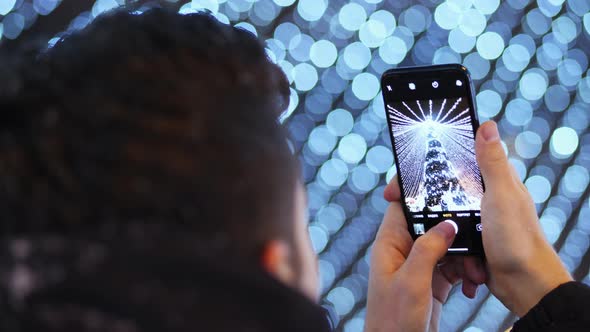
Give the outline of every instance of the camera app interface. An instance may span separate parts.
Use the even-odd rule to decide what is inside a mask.
[[[449,222],[454,226],[457,233],[455,240],[449,251],[461,254],[483,254],[481,238],[482,227],[480,209],[484,188],[475,156],[475,138],[474,129],[477,124],[476,114],[471,96],[472,89],[468,76],[460,68],[430,68],[426,70],[393,71],[383,76],[382,85],[386,114],[390,132],[406,217],[410,231],[416,237],[426,233],[429,229],[441,222]]]
[[[469,104],[465,97],[452,97],[450,98],[414,100],[390,102],[386,106],[398,159],[400,172],[399,176],[404,193],[407,209],[412,213],[479,211],[483,190],[481,176],[476,162],[471,114]]]

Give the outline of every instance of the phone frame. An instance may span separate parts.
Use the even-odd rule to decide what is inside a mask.
[[[430,79],[439,81],[446,75],[455,76],[459,75],[463,78],[466,85],[465,93],[461,94],[457,93],[456,96],[466,97],[470,108],[471,123],[475,141],[475,135],[479,126],[479,121],[474,97],[475,91],[471,77],[467,68],[459,64],[446,64],[444,65],[436,65],[395,68],[385,71],[381,78],[381,85],[385,114],[395,162],[397,174],[401,173],[391,122],[387,110],[387,105],[398,100],[388,97],[392,93],[388,91],[388,83],[395,80],[400,81],[406,81],[411,74],[411,81],[418,81]],[[447,255],[459,255],[484,256],[483,244],[482,242],[481,231],[477,231],[475,226],[471,231],[467,231],[471,242],[471,246],[467,252],[463,251],[448,251]],[[400,179],[399,184],[402,197],[402,206],[406,220],[409,232],[414,240],[420,236],[414,233],[413,226],[415,219],[407,207],[405,189]],[[420,100],[455,97],[455,95],[443,92],[443,89],[439,90],[435,89],[427,98],[421,97],[404,97],[404,101],[413,100]],[[485,188],[482,177],[482,188],[485,192]],[[479,223],[481,223],[481,217],[473,216],[473,218],[479,218]]]

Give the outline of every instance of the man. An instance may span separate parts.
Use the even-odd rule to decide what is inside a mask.
[[[41,57],[21,93],[2,107],[11,110],[9,120],[3,124],[0,143],[0,198],[4,212],[3,306],[5,331],[329,331],[329,323],[317,303],[317,264],[306,230],[306,202],[296,163],[287,145],[287,134],[275,119],[288,101],[288,83],[279,68],[267,59],[262,45],[250,33],[221,24],[207,14],[183,15],[157,9],[138,15],[119,10],[97,18],[88,28],[66,37]],[[439,264],[454,237],[454,228],[443,222],[412,244],[399,203],[399,190],[394,180],[384,193],[391,203],[373,247],[366,331],[437,331],[441,307],[453,284],[463,279],[463,292],[472,298],[483,281],[514,313],[525,317],[514,330],[559,329],[565,316],[555,315],[554,297],[577,301],[589,290],[574,282],[542,235],[529,197],[505,158],[494,123],[483,124],[477,136],[477,152],[487,190],[482,211],[487,265],[473,259],[446,260]],[[563,306],[571,309],[570,330],[585,324],[582,308]]]

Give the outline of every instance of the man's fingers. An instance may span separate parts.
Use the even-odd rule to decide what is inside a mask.
[[[404,232],[409,234],[408,229],[408,224],[407,224],[401,203],[395,201],[390,203],[385,213],[382,224],[380,227],[379,232],[386,231]]]
[[[472,299],[475,298],[477,291],[478,285],[467,279],[464,279],[462,285],[462,291],[465,296]]]
[[[373,263],[372,268],[380,275],[390,275],[396,272],[409,254],[413,242],[410,233],[408,232],[407,225],[401,204],[398,202],[394,202],[389,205],[378,232],[376,238],[372,251],[372,260],[379,263]]]
[[[401,193],[400,189],[397,174],[390,182],[386,187],[384,191],[384,198],[389,202],[400,201],[401,199]]]
[[[405,265],[410,275],[427,275],[431,274],[435,266],[440,259],[444,257],[453,241],[455,237],[455,230],[454,226],[446,222],[441,222],[423,235],[415,241]]]
[[[484,264],[479,257],[468,256],[464,258],[463,263],[464,271],[464,275],[463,279],[467,279],[473,283],[477,285],[484,284],[487,280],[487,275]]]
[[[514,181],[510,165],[502,146],[498,130],[496,123],[492,121],[487,121],[479,127],[476,137],[476,156],[478,164],[480,168],[486,189],[494,191]]]

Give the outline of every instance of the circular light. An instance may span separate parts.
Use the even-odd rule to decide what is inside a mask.
[[[243,13],[247,12],[251,9],[254,2],[237,0],[232,0],[227,2],[229,8],[234,11],[238,13]]]
[[[375,20],[369,20],[362,25],[359,31],[359,40],[364,44],[369,47],[374,48],[381,46],[387,36],[387,32],[386,27],[382,22]]]
[[[384,213],[389,205],[389,202],[386,201],[383,196],[385,186],[381,186],[372,191],[370,202],[371,200],[371,205],[374,209],[380,213]]]
[[[336,109],[328,114],[326,121],[326,126],[331,133],[337,136],[343,136],[349,133],[352,129],[354,124],[354,120],[351,114],[347,111],[343,109]]]
[[[537,4],[542,13],[548,17],[552,17],[556,15],[561,11],[564,0],[537,0]]]
[[[367,149],[367,145],[363,137],[355,133],[351,133],[343,137],[340,141],[338,148],[338,152],[341,158],[346,162],[351,164],[355,164],[359,162],[364,156]]]
[[[578,94],[584,102],[589,103],[590,103],[590,76],[587,76],[579,82],[578,87]]]
[[[335,276],[335,268],[333,262],[327,260],[323,258],[318,260],[318,264],[320,273],[319,272],[321,280],[320,281],[322,290],[326,289],[334,282]]]
[[[366,193],[372,190],[378,183],[379,177],[367,167],[367,165],[363,164],[358,166],[352,171],[349,181],[351,188],[356,192],[362,194]]]
[[[395,165],[394,165],[387,171],[386,176],[386,182],[389,183],[397,174],[397,169]]]
[[[310,53],[310,57],[312,62],[317,66],[321,68],[326,68],[332,66],[336,60],[338,55],[336,46],[331,42],[327,40],[318,40],[311,46]]]
[[[525,131],[517,135],[515,142],[515,149],[518,155],[526,159],[536,158],[541,151],[542,147],[542,141],[540,136],[534,132],[529,131]]]
[[[563,85],[571,87],[576,85],[580,80],[582,76],[583,72],[581,67],[579,63],[572,59],[566,59],[559,63],[557,68],[557,72],[559,80],[559,82]]]
[[[460,63],[461,61],[461,56],[458,54],[451,48],[447,46],[445,46],[436,50],[433,57],[433,64],[445,64]]]
[[[582,16],[586,13],[590,13],[590,2],[587,1],[569,0],[567,2],[568,7],[578,16]]]
[[[358,75],[353,79],[352,86],[352,90],[355,95],[361,100],[367,101],[373,99],[377,94],[379,90],[379,81],[376,76],[370,73],[365,72]]]
[[[300,16],[305,20],[311,22],[319,20],[324,14],[327,8],[328,2],[327,0],[299,0],[297,7],[297,11]]]
[[[397,37],[404,41],[406,45],[406,49],[409,50],[413,47],[414,43],[414,35],[411,30],[410,30],[406,27],[402,26],[398,26],[394,31],[392,35],[393,36]]]
[[[560,85],[552,85],[547,91],[544,98],[547,108],[552,112],[561,112],[566,109],[570,102],[570,97],[569,93],[566,88]]]
[[[502,53],[504,49],[504,41],[498,33],[494,32],[486,32],[477,37],[476,47],[479,54],[485,59],[492,60],[498,58]]]
[[[344,184],[348,177],[348,168],[345,162],[339,159],[334,158],[327,161],[322,165],[319,172],[319,176],[325,184],[333,188],[338,188]]]
[[[529,62],[531,56],[528,51],[524,46],[518,44],[514,44],[507,47],[502,56],[502,59],[507,69],[513,72],[518,73],[524,70],[528,66]]]
[[[348,314],[353,308],[355,303],[355,299],[353,294],[348,288],[342,287],[336,287],[330,291],[326,297],[327,301],[331,302],[334,307],[334,309],[338,315],[342,316]]]
[[[401,14],[403,20],[403,24],[407,27],[413,32],[417,34],[423,31],[427,28],[428,20],[429,10],[420,5],[416,5],[409,8]]]
[[[472,78],[476,80],[479,80],[487,76],[490,69],[490,62],[479,55],[480,54],[474,52],[465,57],[463,61],[463,65],[468,68]]]
[[[338,15],[338,20],[342,26],[346,29],[350,31],[357,31],[366,20],[367,16],[365,9],[360,5],[356,3],[350,3],[342,6]]]
[[[328,235],[326,231],[320,226],[316,225],[312,225],[308,227],[308,230],[314,252],[317,254],[324,250],[328,243]]]
[[[370,20],[381,22],[384,26],[386,30],[386,36],[390,36],[394,31],[396,27],[397,22],[396,21],[395,16],[388,11],[384,10],[379,10],[370,15]]]
[[[454,50],[459,53],[466,53],[472,50],[475,45],[476,41],[476,37],[466,35],[461,29],[457,28],[451,30],[448,37],[448,42],[450,47]]]
[[[556,69],[561,60],[563,56],[563,52],[555,43],[549,42],[544,42],[537,52],[537,60],[540,66],[544,69],[549,71]]]
[[[560,127],[554,131],[550,141],[550,146],[553,157],[554,156],[561,159],[570,157],[578,148],[579,140],[578,136],[575,130],[571,128],[567,127]]]
[[[43,15],[48,15],[59,5],[61,1],[55,0],[46,0],[44,1],[33,1],[33,8],[38,14]],[[21,10],[25,9],[26,4],[19,9]],[[11,0],[8,0],[8,3],[11,3]]]
[[[487,118],[491,118],[497,115],[500,111],[502,107],[502,100],[499,94],[492,90],[483,90],[476,95],[477,108],[480,115]]]
[[[210,11],[214,14],[218,12],[219,10],[219,5],[218,1],[214,0],[192,0],[191,5],[192,8],[197,10],[201,10],[205,9]]]
[[[587,107],[579,105],[580,104],[575,104],[570,107],[565,114],[564,121],[564,125],[572,128],[578,131],[582,131],[586,129],[590,124],[590,114],[588,114]]]
[[[273,0],[276,4],[282,7],[287,7],[293,4],[297,0]]]
[[[301,33],[300,29],[294,23],[286,22],[279,25],[274,31],[274,39],[276,39],[283,43],[283,45],[290,45],[291,41],[295,36],[299,36]]]
[[[567,44],[573,41],[578,35],[578,31],[575,23],[569,17],[565,16],[561,16],[552,23],[552,29],[556,40],[563,44]]]
[[[364,327],[365,323],[364,319],[356,317],[351,319],[347,322],[346,323],[344,327],[344,332],[349,332],[362,331]]]
[[[562,180],[562,184],[567,196],[568,195],[571,198],[576,198],[580,196],[586,189],[590,181],[590,175],[587,169],[579,165],[574,165],[569,167],[564,176]]]
[[[304,62],[309,60],[312,45],[314,44],[313,38],[308,35],[304,34],[300,34],[293,37],[288,44],[288,48],[291,55],[296,61]]]
[[[528,26],[534,33],[540,36],[545,34],[549,31],[552,22],[551,19],[546,16],[537,8],[533,9],[527,14],[525,19]]]
[[[562,228],[559,221],[556,217],[549,215],[543,215],[539,221],[541,226],[548,241],[552,244],[558,239],[561,232]]]
[[[319,126],[314,128],[310,134],[308,144],[311,151],[317,155],[327,155],[335,148],[336,142],[336,137],[324,126]]]
[[[317,212],[316,217],[317,222],[326,227],[328,231],[332,234],[336,233],[341,228],[344,223],[346,216],[344,209],[340,205],[333,203],[324,206]]]
[[[258,36],[258,34],[255,27],[251,24],[247,22],[240,22],[235,25],[235,27],[240,28],[249,32],[256,36]]]
[[[2,0],[4,1],[0,1],[0,15],[4,16],[11,12],[15,5],[17,0]]]
[[[274,58],[274,62],[280,65],[283,63],[286,55],[286,52],[284,44],[280,41],[276,39],[272,38],[266,40],[267,53],[270,53],[269,56]]]
[[[484,30],[486,26],[486,18],[479,10],[472,8],[463,13],[460,20],[459,27],[463,32],[466,36],[476,37],[480,35]]]
[[[533,109],[531,104],[525,100],[521,98],[516,98],[508,103],[506,107],[505,114],[506,118],[512,125],[517,126],[525,126],[531,121],[533,113]]]
[[[2,24],[3,28],[3,34],[5,38],[12,39],[16,39],[20,35],[24,28],[25,24],[25,17],[17,12],[11,12],[3,18]]]
[[[551,193],[551,183],[545,177],[538,175],[529,177],[525,182],[525,185],[530,193],[532,198],[535,203],[539,204],[545,202],[549,197]]]
[[[510,40],[510,44],[513,45],[520,45],[524,47],[527,51],[527,55],[529,59],[535,54],[537,47],[535,41],[529,34],[522,34],[522,33],[517,35]]]
[[[473,0],[473,6],[483,14],[486,15],[490,15],[494,13],[498,8],[500,3],[500,0]]]
[[[300,91],[308,91],[312,89],[316,84],[318,80],[318,75],[315,67],[309,64],[305,63],[300,63],[294,67],[293,72],[293,81],[294,79],[296,89]]]
[[[477,327],[473,326],[470,326],[466,328],[463,332],[484,332],[483,330]]]
[[[102,13],[118,7],[119,5],[116,0],[97,0],[94,4],[92,8],[92,15],[95,17],[99,16]],[[191,3],[191,7],[192,9],[192,5]]]
[[[463,64],[470,72],[471,76],[474,80],[478,80],[482,79],[488,75],[490,68],[490,62],[487,60],[481,57],[478,53],[474,52],[465,57]]]
[[[513,158],[510,158],[509,160],[516,171],[521,181],[526,177],[527,171],[526,165],[521,160]]]
[[[297,93],[294,89],[290,88],[290,97],[289,102],[288,109],[280,115],[279,120],[281,123],[291,116],[291,115],[294,111],[298,105],[299,101],[299,97]]]
[[[434,14],[434,18],[436,23],[442,28],[446,30],[450,30],[458,26],[461,18],[462,13],[460,11],[457,7],[452,5],[448,2],[444,2],[437,6]]]
[[[400,38],[396,36],[391,36],[393,37],[388,37],[380,47],[379,50],[379,55],[384,62],[390,64],[398,64],[403,61],[407,54],[407,48],[405,42]]]
[[[346,47],[343,54],[343,58],[347,66],[354,70],[361,70],[365,68],[369,63],[371,59],[371,53],[367,46],[360,42],[354,42]]]
[[[366,162],[369,169],[375,173],[381,174],[386,172],[390,169],[393,164],[393,155],[392,151],[388,148],[384,146],[380,145],[376,145],[367,152],[366,158]]]
[[[519,84],[519,88],[524,98],[534,101],[540,99],[545,93],[547,89],[548,85],[548,81],[546,77],[544,72],[538,69],[528,69],[523,75],[521,79]]]

